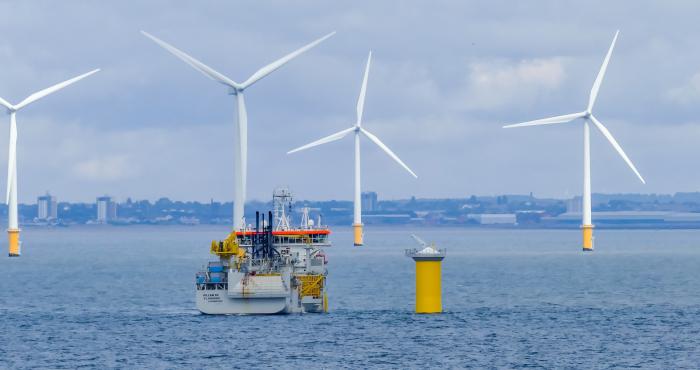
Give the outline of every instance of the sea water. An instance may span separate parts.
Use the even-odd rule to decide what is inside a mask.
[[[220,368],[241,367],[296,368],[458,368],[471,367],[504,368],[527,367],[566,368],[696,368],[700,366],[700,230],[596,230],[596,252],[581,253],[579,230],[517,230],[401,227],[395,228],[366,227],[364,247],[353,247],[350,227],[334,227],[331,237],[334,246],[328,249],[329,314],[261,316],[210,316],[200,314],[195,307],[194,273],[212,257],[208,253],[210,240],[224,238],[228,228],[209,226],[185,227],[82,227],[49,229],[27,228],[22,232],[23,254],[20,258],[0,257],[0,368]],[[443,315],[414,315],[414,261],[404,256],[404,249],[416,247],[411,232],[448,250],[443,264]]]

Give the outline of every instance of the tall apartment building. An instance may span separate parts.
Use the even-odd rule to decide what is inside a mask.
[[[56,197],[51,195],[47,191],[47,194],[37,198],[38,216],[37,218],[40,220],[53,220],[57,219],[57,201]]]
[[[369,212],[378,211],[377,200],[377,192],[363,192],[361,195],[361,207],[362,211]]]
[[[96,219],[98,223],[106,223],[110,221],[115,220],[117,216],[117,206],[110,196],[103,196],[97,198],[96,202],[97,208],[97,215]]]

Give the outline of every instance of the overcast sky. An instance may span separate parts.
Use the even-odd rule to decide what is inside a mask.
[[[98,67],[103,71],[19,111],[19,199],[28,203],[48,189],[61,200],[90,201],[101,194],[150,200],[163,196],[186,200],[231,200],[235,103],[223,86],[209,80],[141,35],[141,28],[178,47],[235,80],[242,81],[260,67],[329,32],[338,34],[254,85],[246,93],[249,121],[249,199],[268,200],[274,186],[289,185],[300,199],[352,199],[353,146],[351,137],[304,152],[286,155],[290,149],[351,126],[355,119],[355,107],[368,50],[373,51],[363,126],[378,136],[420,176],[416,180],[367,140],[362,143],[363,189],[377,191],[381,199],[416,197],[464,197],[472,194],[533,193],[538,196],[568,197],[580,194],[582,177],[582,122],[505,131],[501,125],[584,110],[591,86],[616,29],[621,31],[594,111],[622,145],[648,183],[643,186],[598,131],[592,131],[592,178],[594,192],[668,193],[700,189],[700,173],[696,165],[700,150],[700,56],[697,2],[521,1],[421,1],[276,2],[254,1],[121,1],[113,3],[80,1],[0,1],[0,96],[15,104],[33,92]],[[0,129],[0,162],[6,164],[8,131]],[[8,115],[0,123],[9,126]]]

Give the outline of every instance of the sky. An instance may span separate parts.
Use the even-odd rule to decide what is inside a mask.
[[[608,193],[670,193],[700,189],[700,171],[695,170],[700,150],[700,50],[699,3],[691,1],[647,1],[625,2],[591,1],[263,1],[103,1],[0,1],[0,96],[14,104],[36,91],[99,67],[102,71],[18,112],[18,185],[20,202],[32,202],[47,190],[65,201],[92,201],[104,193],[123,199],[231,200],[233,196],[233,153],[235,102],[222,85],[214,83],[139,33],[143,29],[179,48],[236,81],[242,81],[264,65],[334,30],[337,34],[246,90],[249,129],[248,199],[268,200],[275,186],[289,186],[298,199],[352,199],[353,180],[353,142],[351,137],[290,156],[286,151],[351,126],[368,51],[374,52],[362,126],[374,133],[419,175],[416,180],[367,139],[362,142],[362,189],[377,191],[380,199],[459,197],[533,192],[537,197],[573,197],[582,191],[583,121],[550,126],[503,130],[502,125],[585,110],[589,92],[616,29],[620,35],[593,112],[606,125],[648,182],[644,186],[597,130],[592,129],[592,191]],[[9,116],[3,115],[0,131],[0,163],[7,163]]]

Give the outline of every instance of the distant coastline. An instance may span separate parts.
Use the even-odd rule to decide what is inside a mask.
[[[375,192],[366,192],[362,196],[363,222],[368,227],[381,226],[482,228],[493,229],[579,229],[581,220],[581,198],[577,197],[567,199],[539,198],[532,194],[524,195],[471,196],[462,198],[434,199],[413,197],[395,200],[380,200]],[[93,203],[78,203],[60,202],[53,196],[47,194],[38,198],[36,204],[19,204],[20,223],[22,227],[71,227],[80,226],[95,227],[102,226],[119,227],[144,225],[149,226],[189,226],[208,225],[225,227],[232,224],[233,202],[206,202],[180,201],[161,198],[155,201],[126,199],[122,202],[108,196],[101,196]],[[700,229],[700,192],[669,194],[593,194],[593,221],[597,229]],[[290,212],[293,223],[299,221],[302,208],[308,208],[313,219],[334,227],[352,225],[352,202],[344,200],[316,201],[311,200],[296,200]],[[254,220],[256,211],[267,212],[273,207],[270,202],[251,201],[246,204],[246,220]],[[0,205],[0,218],[7,219],[7,205]]]

